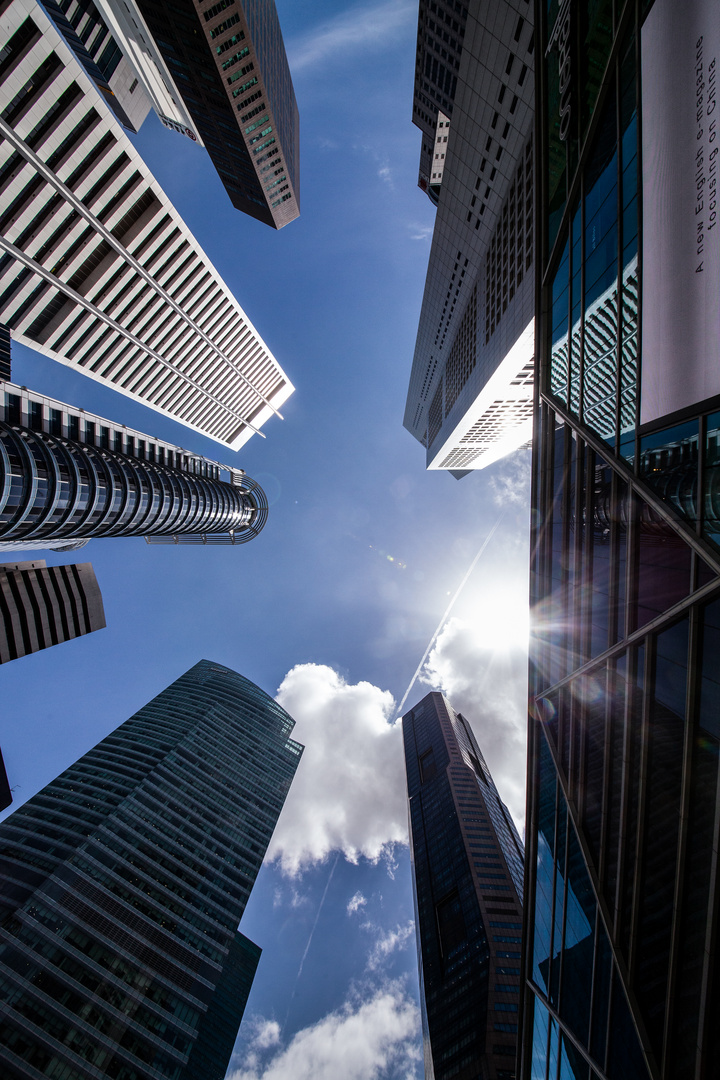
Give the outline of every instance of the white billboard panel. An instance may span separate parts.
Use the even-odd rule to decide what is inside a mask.
[[[641,425],[720,393],[720,109],[720,0],[656,0],[643,26],[641,39],[643,240],[642,245],[642,360]]]

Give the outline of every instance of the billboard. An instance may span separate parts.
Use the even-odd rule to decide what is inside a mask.
[[[642,342],[641,425],[720,394],[720,118],[720,0],[655,0],[641,31],[643,241],[642,246]]]

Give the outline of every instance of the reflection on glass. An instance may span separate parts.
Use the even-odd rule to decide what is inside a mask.
[[[569,1039],[563,1035],[561,1039],[561,1052],[559,1080],[587,1080],[589,1069],[587,1062]]]
[[[583,1043],[587,1045],[592,981],[595,904],[592,889],[574,828],[569,824],[568,833],[568,870],[565,932],[563,946],[562,992],[560,1014],[567,1025]]]
[[[695,1075],[696,1048],[699,1040],[698,1023],[705,952],[705,943],[712,865],[707,856],[714,842],[720,743],[720,668],[718,661],[720,642],[720,600],[702,608],[701,622],[700,679],[697,728],[692,753],[692,778],[684,871],[685,875],[678,977],[675,993],[678,1017],[673,1043],[674,1050],[673,1075],[678,1080],[691,1080]]]
[[[612,967],[612,955],[608,938],[601,920],[598,919],[597,932],[592,1015],[591,1024],[591,1054],[598,1063],[603,1064],[605,1059],[605,1054],[609,1008],[610,983]]]
[[[534,1021],[532,1055],[532,1065],[531,1080],[546,1080],[547,1052],[548,1011],[536,997],[534,1003]]]
[[[554,1080],[557,1074],[558,1053],[559,1027],[557,1022],[551,1015],[550,1020],[550,1025],[548,1051],[548,1076],[549,1080]]]
[[[720,413],[716,412],[708,416],[706,424],[704,480],[703,487],[703,535],[716,546],[720,548]]]
[[[568,357],[568,303],[569,247],[567,243],[552,285],[551,355],[550,368],[550,392],[562,401],[567,403]]]
[[[548,969],[551,944],[553,855],[554,849],[556,775],[551,756],[543,734],[538,732],[540,747],[539,804],[538,841],[534,932],[533,978],[547,993],[549,989]]]
[[[580,416],[580,387],[582,327],[582,211],[579,207],[574,215],[572,225],[572,275],[570,359],[570,409],[575,415]]]
[[[617,969],[613,966],[612,993],[612,1011],[609,1032],[609,1043],[607,1071],[610,1080],[650,1080],[636,1032]]]
[[[611,544],[611,530],[609,522],[605,523],[598,520],[593,532],[590,553],[591,564],[589,568],[591,587],[591,604],[590,657],[596,656],[608,647],[608,637],[610,621],[611,566],[610,562]],[[592,497],[597,496],[605,500],[611,492],[611,483],[612,471],[601,459],[596,458],[592,482]]]
[[[701,678],[700,685],[698,720],[704,734],[716,740],[720,739],[720,646],[720,601],[716,601],[704,607],[702,614]]]
[[[680,813],[688,646],[688,620],[687,616],[655,638],[654,681],[648,725],[648,760],[644,809],[645,825],[642,844],[642,874],[639,880],[635,986],[652,1046],[659,1058],[662,1053],[667,997]]]
[[[561,799],[561,806],[559,815],[555,875],[555,901],[553,927],[553,955],[550,982],[549,1000],[557,1009],[559,997],[560,961],[562,949],[565,881],[566,825],[567,814],[564,799]]]

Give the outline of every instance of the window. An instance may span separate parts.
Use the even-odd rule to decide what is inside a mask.
[[[456,892],[436,906],[436,912],[438,931],[442,956],[446,958],[466,940],[466,929],[459,897]]]

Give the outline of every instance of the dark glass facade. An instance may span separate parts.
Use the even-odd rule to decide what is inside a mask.
[[[277,229],[299,214],[299,114],[274,0],[150,0],[138,0],[138,5],[235,208]]]
[[[261,950],[236,930],[303,750],[291,737],[294,721],[271,698],[241,675],[202,660],[15,812],[0,827],[3,890],[0,896],[0,1064],[3,1078],[82,1080],[106,1076],[119,1080],[223,1080]]]
[[[12,792],[10,786],[1,751],[0,754],[0,810],[5,810],[12,802]]]
[[[216,478],[220,470],[202,459],[191,459],[192,473],[165,462],[153,461],[102,445],[96,431],[86,442],[8,423],[0,423],[0,540],[4,542],[61,540],[105,536],[145,536],[156,542],[206,541],[215,538],[226,543],[244,543],[258,534],[266,521],[267,503],[261,487],[244,475],[231,485]]]
[[[642,34],[655,5],[641,1],[562,4],[536,3],[539,66],[536,85],[539,176],[537,319],[537,389],[533,470],[531,710],[520,1077],[524,1080],[699,1080],[716,1076],[720,1057],[720,972],[713,956],[718,927],[717,854],[720,824],[720,683],[716,651],[720,638],[720,538],[716,481],[719,402],[711,397],[678,414],[642,422],[642,389],[654,359],[643,353],[643,178],[662,180],[656,161],[643,160],[643,128],[658,120],[642,113]]]
[[[429,694],[402,718],[409,806],[411,852],[415,898],[426,1080],[514,1080],[518,1014],[523,848],[510,814],[501,800],[468,722],[438,693]]]

